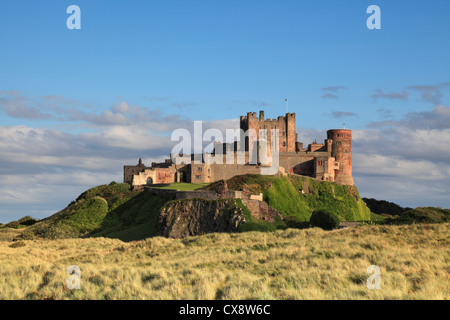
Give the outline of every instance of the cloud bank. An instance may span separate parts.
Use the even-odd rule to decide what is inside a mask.
[[[175,143],[170,140],[171,132],[178,128],[193,129],[193,119],[164,114],[160,109],[135,105],[122,101],[102,110],[65,97],[48,96],[31,99],[13,91],[0,93],[0,113],[15,119],[33,120],[33,125],[16,124],[0,126],[0,204],[0,222],[7,222],[27,215],[42,218],[60,210],[87,188],[113,181],[122,181],[122,169],[124,164],[135,164],[139,158],[143,158],[145,164],[162,161],[168,157]],[[448,193],[450,186],[450,107],[439,103],[430,110],[406,113],[399,119],[393,120],[390,110],[379,108],[378,112],[383,120],[370,122],[365,128],[353,130],[353,170],[355,182],[362,196],[371,197],[393,201],[405,206],[437,206],[450,207]],[[308,129],[298,129],[299,140],[306,145],[314,140],[321,141],[325,138],[326,130]],[[228,128],[239,128],[239,119],[219,120],[203,122],[203,129],[216,128],[223,132]],[[358,116],[352,112],[333,111],[331,115],[336,119]]]

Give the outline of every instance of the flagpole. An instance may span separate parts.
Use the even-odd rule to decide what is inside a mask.
[[[288,99],[285,99],[286,103],[286,113],[288,113]]]

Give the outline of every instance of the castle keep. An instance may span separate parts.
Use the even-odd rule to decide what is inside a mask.
[[[190,163],[175,161],[179,155],[173,155],[162,163],[152,163],[150,167],[145,166],[140,158],[137,165],[132,166],[128,165],[124,166],[124,182],[130,184],[135,188],[146,185],[177,182],[198,183],[207,183],[230,178],[236,175],[249,174],[260,174],[263,167],[268,165],[262,164],[259,160],[254,158],[254,140],[258,143],[263,140],[267,140],[268,149],[267,151],[270,155],[271,136],[270,129],[278,129],[279,153],[279,169],[294,174],[309,176],[317,179],[349,185],[353,185],[352,168],[351,129],[332,129],[327,131],[327,137],[322,144],[315,141],[303,149],[303,143],[297,141],[297,137],[295,121],[295,113],[288,113],[284,116],[280,116],[276,119],[264,119],[264,111],[260,111],[258,118],[255,112],[250,112],[245,116],[240,116],[240,128],[245,132],[253,132],[240,139],[245,142],[245,148],[241,154],[235,151],[238,141],[231,145],[236,147],[230,150],[230,144],[216,144],[216,149],[210,154],[217,157],[223,157],[222,164],[205,161],[207,155],[199,155],[202,161],[194,161],[196,155],[192,155]],[[226,157],[231,157],[236,160],[232,163],[227,163]],[[261,130],[267,129],[267,135],[261,136]]]

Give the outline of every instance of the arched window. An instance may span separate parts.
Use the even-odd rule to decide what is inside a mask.
[[[147,185],[149,185],[153,184],[153,182],[152,178],[148,178],[147,181]]]

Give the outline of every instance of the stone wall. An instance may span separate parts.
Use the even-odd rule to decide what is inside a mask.
[[[279,152],[296,152],[296,147],[297,135],[295,131],[295,113],[288,113],[284,116],[280,116],[276,119],[265,119],[264,115],[264,111],[260,111],[259,120],[255,112],[248,112],[246,116],[241,116],[240,121],[240,127],[244,132],[248,130],[253,130],[256,134],[255,140],[259,140],[261,138],[259,135],[259,130],[267,130],[267,140],[270,144],[271,139],[270,135],[272,129],[279,129]],[[246,146],[246,150],[249,151],[249,145],[247,141]]]
[[[269,206],[266,202],[257,200],[245,199],[246,198],[242,199],[243,204],[248,208],[254,218],[260,220],[264,220],[270,222],[275,222],[277,218],[282,219],[282,217],[279,212],[275,209]]]
[[[161,189],[149,187],[145,187],[146,191],[154,195],[168,197],[175,199],[191,199],[200,198],[208,200],[229,199],[242,199],[244,196],[241,191],[226,191],[221,193],[217,193],[216,191],[201,190],[197,191],[182,191],[167,189]]]
[[[178,191],[176,194],[176,199],[186,199],[201,198],[209,200],[226,199],[238,199],[243,197],[243,193],[240,191],[226,191],[222,193],[218,193],[214,191],[207,191],[201,190],[203,191]]]
[[[132,180],[132,185],[133,187],[145,185],[150,184],[164,184],[176,182],[176,170],[175,166],[171,166],[167,168],[148,168],[143,171],[133,175]]]

